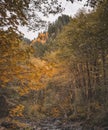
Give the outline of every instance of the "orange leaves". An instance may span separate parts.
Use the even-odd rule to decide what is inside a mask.
[[[0,80],[3,81],[5,83],[9,82],[10,80],[8,77],[2,76],[1,75]]]
[[[23,116],[24,106],[20,104],[14,108],[10,110],[9,115],[11,117],[19,117]]]
[[[29,93],[29,88],[27,87],[19,87],[17,90],[18,93],[22,96]]]
[[[55,68],[53,68],[51,64],[43,60],[37,58],[33,58],[33,57],[30,59],[31,63],[31,67],[29,68],[30,73],[26,73],[18,75],[17,77],[21,82],[21,86],[19,86],[17,92],[18,90],[18,92],[21,96],[27,94],[32,90],[37,91],[41,89],[45,88],[50,78],[54,75],[56,71],[55,72]]]
[[[32,55],[28,54],[31,52],[27,49],[31,49],[27,46],[28,47],[22,45],[25,44],[22,42],[16,34],[8,32],[6,34],[4,31],[2,42],[2,45],[5,40],[5,45],[0,47],[0,56],[1,54],[0,61],[0,73],[1,71],[0,80],[3,86],[7,86],[8,82],[12,84],[13,87],[14,85],[15,91],[19,91],[18,92],[21,96],[28,93],[32,90],[36,91],[45,88],[49,80],[54,74],[55,73],[53,68],[51,64],[43,60],[37,58],[31,57],[30,56]],[[39,41],[40,40],[43,44],[48,38],[48,33],[40,33],[37,39],[35,40]],[[4,41],[4,36],[6,36],[6,38]]]
[[[43,44],[47,42],[46,41],[48,38],[48,33],[39,33],[38,38],[37,38],[40,42],[41,43]],[[38,42],[38,41],[37,40],[37,42]]]
[[[45,33],[39,33],[38,37],[32,41],[31,45],[32,45],[37,42],[43,44],[45,44],[48,38],[48,33],[47,32]]]
[[[0,78],[1,86],[5,86],[3,87],[9,86],[8,83],[11,83],[13,86],[14,82],[16,85],[18,80],[22,80],[24,77],[22,76],[26,73],[24,72],[28,72],[27,67],[24,66],[28,66],[27,63],[29,55],[27,52],[27,48],[24,48],[20,47],[20,43],[21,45],[23,41],[19,38],[19,34],[16,33],[12,31],[8,30],[6,31],[0,31],[0,45],[1,43],[0,50]]]
[[[53,117],[57,117],[60,116],[60,111],[57,107],[53,107],[55,108],[52,108],[51,113]]]

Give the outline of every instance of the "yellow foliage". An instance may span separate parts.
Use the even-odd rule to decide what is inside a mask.
[[[60,115],[60,111],[55,107],[53,108],[52,108],[51,112],[53,117],[58,117]]]
[[[7,77],[3,76],[2,75],[0,79],[4,82],[8,82],[9,80]]]
[[[17,76],[21,81],[22,86],[19,86],[18,91],[21,96],[30,92],[30,90],[39,90],[45,88],[50,78],[52,78],[52,76],[56,73],[56,69],[49,63],[46,62],[46,61],[38,59],[39,58],[31,58],[30,60],[32,65],[34,66],[30,68],[30,71],[33,73],[28,73],[23,75],[19,75]],[[27,85],[27,86],[25,85],[26,83]]]
[[[97,110],[101,110],[102,108],[102,106],[97,102],[93,102],[95,103],[91,103],[90,105],[93,109]]]
[[[50,63],[40,59],[29,56],[28,55],[27,46],[27,48],[21,46],[22,42],[17,34],[9,32],[1,32],[0,39],[1,37],[1,42],[2,46],[0,48],[0,56],[1,54],[0,61],[0,68],[1,66],[0,74],[1,86],[7,86],[7,83],[10,82],[14,82],[17,84],[18,81],[18,88],[17,90],[21,96],[30,92],[30,90],[39,90],[44,88],[47,84],[50,78],[54,75],[55,71],[55,70]],[[37,39],[37,40],[41,40],[44,44],[45,41],[48,37],[48,33],[40,33],[38,38]],[[5,36],[5,40],[4,38]]]
[[[37,42],[43,44],[45,44],[48,38],[48,33],[47,32],[45,33],[39,33],[38,37],[32,41],[31,45],[32,45]]]
[[[10,110],[9,115],[11,117],[19,117],[23,116],[24,106],[20,104],[14,108]]]

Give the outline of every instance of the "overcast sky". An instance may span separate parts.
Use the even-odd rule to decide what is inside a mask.
[[[65,14],[73,17],[79,10],[83,8],[87,10],[91,8],[85,7],[84,8],[84,3],[82,2],[74,2],[74,4],[71,4],[71,2],[67,2],[64,0],[61,1],[63,2],[62,5],[64,8],[65,6],[65,9],[62,13],[62,14],[57,15],[49,15],[49,17],[48,18],[44,18],[46,21],[53,22],[59,17],[57,16],[61,16],[59,15]],[[34,32],[32,31],[28,31],[27,27],[19,27],[19,29],[23,34],[24,32],[24,37],[28,38],[28,39],[32,40],[38,36],[38,33],[42,31],[42,30]]]

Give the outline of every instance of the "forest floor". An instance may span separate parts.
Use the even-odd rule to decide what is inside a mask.
[[[23,127],[19,124],[20,125],[16,127],[12,127],[16,125],[8,122],[5,122],[5,121],[1,123],[1,125],[0,130],[108,130],[108,127],[100,128],[96,126],[95,127],[93,126],[88,125],[85,121],[66,121],[62,119],[56,118],[47,118],[47,119],[39,121],[33,121],[20,119],[18,120],[24,124]]]

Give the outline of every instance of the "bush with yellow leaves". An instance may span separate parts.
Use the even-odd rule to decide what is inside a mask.
[[[10,110],[9,115],[11,117],[22,117],[23,116],[24,106],[20,104],[14,108]]]
[[[60,116],[60,112],[58,108],[54,107],[53,109],[52,107],[51,113],[53,117],[59,117]]]

